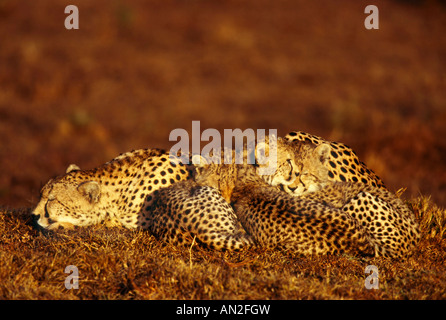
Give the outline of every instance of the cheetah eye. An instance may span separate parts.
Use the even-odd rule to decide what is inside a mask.
[[[48,201],[52,201],[55,200],[55,196],[51,194],[48,196]]]

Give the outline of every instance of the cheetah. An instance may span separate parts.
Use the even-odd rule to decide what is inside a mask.
[[[368,240],[368,232],[361,227],[356,220],[341,210],[317,201],[292,196],[269,184],[257,174],[255,165],[245,164],[213,164],[203,158],[194,180],[200,185],[208,186],[230,195],[230,201],[239,220],[246,231],[254,240],[257,246],[273,249],[279,249],[301,254],[327,254],[346,253],[370,256],[374,254],[374,248]],[[221,190],[224,188],[230,188],[230,190]]]
[[[311,175],[304,176],[305,172],[298,171],[296,174],[303,173],[294,185],[285,186],[285,191],[293,193],[297,195],[317,190],[316,186],[319,182],[322,184],[329,181],[354,182],[358,182],[382,189],[386,189],[384,182],[370,169],[362,162],[351,148],[342,143],[336,142],[329,142],[320,137],[303,132],[298,131],[294,131],[287,134],[283,139],[291,143],[295,148],[298,158],[302,159],[306,159],[308,155],[321,157],[319,161],[323,163],[323,167],[318,167],[318,172],[311,170]],[[300,162],[299,166],[309,168],[308,164]],[[307,183],[304,183],[305,178]]]
[[[295,156],[293,160],[297,176],[293,184],[281,185],[281,189],[293,196],[316,201],[341,210],[358,221],[360,225],[370,231],[370,240],[379,255],[396,257],[402,255],[409,255],[417,245],[420,236],[419,227],[414,215],[403,201],[381,185],[372,183],[366,184],[362,181],[349,182],[333,181],[329,174],[331,166],[327,164],[332,156],[331,144],[323,142],[317,145],[303,141],[296,141],[287,147],[295,149]],[[286,148],[286,143],[282,143],[282,148]]]
[[[33,212],[36,221],[39,226],[46,229],[56,229],[61,226],[68,228],[75,226],[85,226],[103,223],[123,226],[127,228],[146,228],[150,219],[150,211],[153,200],[160,189],[190,178],[191,174],[190,168],[183,164],[177,159],[170,157],[168,152],[158,149],[141,149],[123,154],[97,168],[89,170],[81,170],[75,165],[70,165],[64,174],[48,181],[41,191],[40,200]]]

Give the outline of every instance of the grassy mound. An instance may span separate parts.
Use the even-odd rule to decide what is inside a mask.
[[[100,226],[55,232],[40,232],[33,227],[30,209],[0,209],[0,299],[7,299],[445,299],[446,276],[445,269],[446,247],[445,233],[446,227],[446,210],[439,208],[426,197],[418,197],[408,201],[421,225],[422,237],[419,247],[413,256],[404,261],[379,258],[366,259],[344,255],[338,256],[299,256],[284,252],[276,252],[254,249],[241,253],[219,253],[194,245],[189,248],[178,248],[163,244],[147,232]],[[366,290],[364,283],[367,276],[364,269],[370,264],[378,267],[379,289]],[[78,289],[66,289],[65,280],[73,274],[64,270],[68,265],[76,266],[79,273]]]

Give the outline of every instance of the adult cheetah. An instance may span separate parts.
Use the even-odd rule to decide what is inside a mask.
[[[169,157],[169,153],[159,149],[141,149],[123,154],[97,168],[89,170],[80,170],[76,165],[70,165],[65,174],[48,181],[41,191],[40,200],[33,212],[36,221],[39,226],[48,229],[55,229],[59,227],[86,226],[104,222],[121,225],[128,228],[146,228],[150,219],[150,210],[154,198],[161,189],[190,178],[190,170],[177,159]]]

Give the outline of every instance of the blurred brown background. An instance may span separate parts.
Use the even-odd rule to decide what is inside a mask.
[[[439,1],[265,1],[117,1],[22,1],[0,0],[0,205],[14,207],[36,205],[42,185],[51,177],[63,173],[71,162],[86,169],[100,165],[122,152],[149,147],[170,148],[169,133],[176,128],[191,130],[192,120],[201,120],[201,129],[277,129],[280,136],[297,129],[349,144],[358,154],[387,184],[392,191],[407,186],[405,197],[429,194],[438,205],[446,206],[446,6]],[[78,5],[80,15],[80,30],[66,30],[64,8],[70,4]],[[380,30],[366,30],[364,9],[369,3],[379,7]]]

